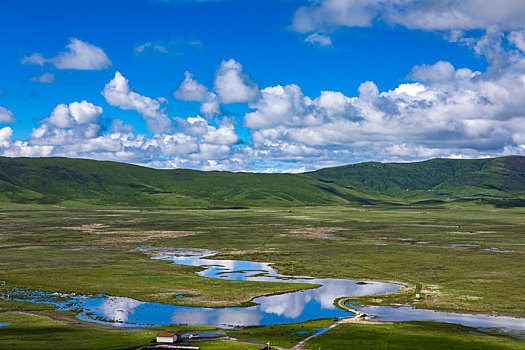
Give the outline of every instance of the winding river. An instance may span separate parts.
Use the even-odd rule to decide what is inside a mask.
[[[236,260],[225,260],[209,259],[215,254],[211,251],[195,249],[151,250],[143,248],[142,251],[153,255],[152,259],[168,260],[181,265],[199,266],[204,268],[196,274],[204,277],[235,280],[304,283],[321,285],[317,288],[283,294],[259,297],[252,301],[258,305],[246,307],[209,308],[181,306],[140,301],[129,298],[103,295],[82,296],[70,294],[48,293],[13,288],[10,295],[0,297],[42,303],[52,303],[62,310],[75,310],[79,312],[78,319],[130,328],[176,324],[205,325],[227,328],[248,326],[296,323],[314,319],[352,316],[353,314],[334,306],[333,301],[339,297],[395,292],[404,286],[391,283],[356,281],[341,279],[321,279],[304,276],[288,276],[280,274],[272,268],[270,263],[264,263]],[[510,334],[520,336],[524,334],[525,326],[525,319],[520,318],[438,312],[433,310],[415,309],[410,307],[356,306],[358,310],[370,314],[376,315],[378,320],[402,321],[419,320],[454,323],[479,328],[500,328]]]

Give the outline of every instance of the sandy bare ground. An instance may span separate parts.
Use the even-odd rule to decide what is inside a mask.
[[[340,238],[333,234],[348,229],[344,227],[315,227],[305,226],[303,227],[296,227],[288,229],[288,233],[284,234],[280,234],[279,236],[285,238],[298,238],[321,239],[329,239]]]
[[[58,227],[56,229],[80,231],[90,234],[99,235],[102,243],[127,243],[140,241],[141,242],[153,239],[159,239],[171,238],[171,239],[203,233],[199,231],[181,231],[159,230],[137,231],[115,230],[110,230],[106,225],[98,223],[94,223],[92,224],[86,224],[78,226]]]

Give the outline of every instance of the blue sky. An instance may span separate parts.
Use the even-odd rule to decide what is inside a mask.
[[[295,172],[363,161],[410,161],[439,157],[472,158],[525,153],[525,4],[518,0],[503,0],[496,6],[489,0],[450,1],[438,6],[431,0],[346,0],[84,1],[6,1],[2,2],[0,77],[0,154],[6,156],[62,156],[121,161],[155,167],[242,171]]]

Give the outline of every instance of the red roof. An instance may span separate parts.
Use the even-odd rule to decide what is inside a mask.
[[[157,334],[157,337],[173,337],[176,335],[173,333],[161,333]]]

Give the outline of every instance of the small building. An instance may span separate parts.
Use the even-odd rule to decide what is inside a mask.
[[[178,340],[178,336],[176,334],[172,333],[158,333],[156,337],[156,342],[159,343],[170,343],[170,344],[174,343]]]

